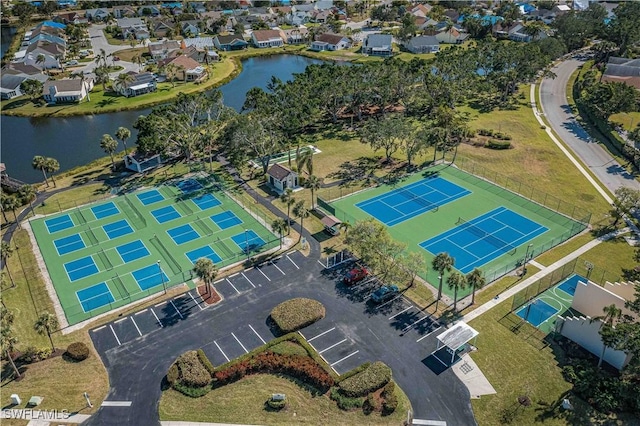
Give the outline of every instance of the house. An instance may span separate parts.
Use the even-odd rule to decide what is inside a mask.
[[[152,32],[156,38],[162,38],[167,37],[168,33],[173,32],[173,24],[168,23],[161,19],[156,20],[152,21]]]
[[[294,189],[294,188],[298,187],[298,174],[283,165],[277,164],[272,165],[267,172],[268,182],[278,193],[282,193],[288,188]]]
[[[362,53],[373,56],[379,56],[388,57],[392,55],[392,36],[387,34],[369,34],[365,39],[362,45]]]
[[[189,21],[185,21],[181,22],[181,30],[182,34],[188,37],[196,37],[200,34],[200,30],[198,26],[199,21],[191,20]]]
[[[433,7],[431,5],[427,4],[419,4],[409,10],[410,14],[416,17],[426,18],[430,12]]]
[[[125,156],[124,159],[125,166],[126,168],[135,172],[142,173],[161,165],[163,162],[160,154],[157,154],[147,157],[143,155],[136,152],[132,152]]]
[[[53,18],[54,22],[66,24],[72,24],[76,25],[89,23],[86,17],[79,14],[75,12],[70,12],[57,15]]]
[[[41,41],[52,44],[56,44],[66,49],[67,43],[65,39],[61,37],[48,33],[44,31],[33,31],[30,40],[28,41],[28,45]]]
[[[241,36],[233,35],[219,35],[214,38],[214,44],[217,49],[225,51],[229,51],[246,49],[248,47],[249,43],[244,40]]]
[[[202,2],[190,2],[189,5],[193,12],[197,14],[202,14],[206,12],[207,12],[206,5]]]
[[[325,33],[316,37],[316,40],[311,43],[310,50],[315,51],[333,51],[345,49],[351,47],[351,41],[345,36],[338,34]]]
[[[611,57],[607,64],[601,81],[606,82],[620,82],[636,88],[636,89],[640,89],[640,59],[632,59],[616,57]]]
[[[20,88],[21,83],[26,80],[25,76],[6,74],[5,75],[4,71],[0,77],[0,99],[4,100],[11,99],[15,97],[22,96]]]
[[[468,33],[460,31],[454,27],[450,27],[452,28],[446,29],[446,28],[438,32],[435,36],[439,43],[450,44],[461,44],[469,37]]]
[[[156,17],[160,15],[161,13],[159,8],[151,4],[147,5],[144,5],[138,8],[137,13],[138,16],[147,16]]]
[[[61,61],[63,61],[65,57],[65,49],[64,47],[54,43],[50,43],[46,41],[38,41],[28,46],[26,50],[25,56],[22,62],[27,65],[32,65],[38,67],[42,67],[42,69],[61,68]],[[44,59],[44,62],[40,61],[41,54]]]
[[[96,9],[87,9],[85,12],[85,17],[91,21],[97,22],[98,21],[102,21],[107,20],[110,14],[109,10],[105,8],[98,8]]]
[[[133,97],[147,93],[153,92],[157,89],[156,79],[152,73],[147,72],[137,73],[131,71],[127,73],[132,76],[133,80],[117,88],[118,93],[126,97]]]
[[[315,4],[314,6],[315,10],[323,11],[332,9],[334,7],[333,0],[318,0]]]
[[[115,6],[112,10],[114,18],[118,19],[125,18],[131,18],[136,16],[137,15],[136,10],[129,6]]]
[[[258,48],[279,47],[284,46],[284,41],[282,35],[280,31],[274,30],[259,30],[257,31],[253,31],[251,36],[254,46]]]
[[[560,16],[565,14],[571,11],[571,9],[568,5],[564,4],[561,4],[554,6],[551,11],[556,16]]]
[[[299,44],[304,43],[308,40],[309,34],[309,30],[305,27],[301,27],[299,28],[288,29],[282,31],[284,39],[287,44]]]
[[[304,12],[309,13],[314,10],[316,10],[316,8],[314,4],[310,3],[304,3],[300,4],[297,4],[292,6],[292,11],[295,12]]]
[[[326,23],[329,18],[334,14],[331,10],[315,10],[310,13],[310,21],[316,23]]]
[[[77,79],[63,79],[59,80],[51,80],[44,83],[43,90],[43,98],[48,104],[71,103],[79,103],[85,98],[92,89],[94,83],[92,79],[87,80]]]
[[[128,39],[132,36],[139,40],[141,39],[150,38],[150,34],[148,30],[145,22],[140,18],[121,18],[116,20],[118,26],[122,32],[124,39]]]
[[[292,7],[290,6],[279,6],[275,7],[273,6],[267,9],[267,10],[270,14],[284,17],[292,12]]]
[[[285,22],[293,26],[299,26],[308,23],[310,19],[309,13],[305,11],[293,11],[285,16]]]
[[[200,82],[206,79],[208,75],[206,68],[202,66],[195,60],[185,55],[181,55],[173,58],[168,58],[159,62],[159,67],[165,67],[170,64],[175,65],[177,70],[175,76],[186,82]]]
[[[180,42],[173,40],[164,40],[162,41],[149,43],[148,48],[149,53],[152,58],[157,61],[162,60],[168,57],[171,52],[176,51],[180,49]]]
[[[432,35],[428,36],[422,35],[424,36],[417,36],[412,38],[408,41],[404,43],[404,47],[410,52],[415,53],[435,53],[439,51],[439,43],[436,37]]]
[[[499,22],[492,26],[492,32],[493,36],[499,39],[507,39],[520,42],[530,42],[534,40],[539,40],[547,37],[547,35],[544,31],[540,31],[535,35],[527,34],[526,27],[522,22],[515,22],[508,24],[501,22]]]
[[[186,46],[185,53],[186,55],[199,62],[204,62],[208,63],[212,61],[218,61],[220,58],[217,52],[214,51],[215,45],[214,38],[210,37],[198,37],[194,38],[188,38],[183,40],[182,43]],[[195,54],[191,53],[195,51]]]

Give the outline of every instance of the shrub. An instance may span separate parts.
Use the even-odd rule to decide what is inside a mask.
[[[196,351],[189,351],[179,357],[176,362],[179,369],[179,381],[180,383],[189,387],[203,387],[211,383],[211,376],[201,362]]]
[[[380,406],[377,398],[376,398],[374,393],[370,393],[367,397],[365,402],[363,406],[363,410],[364,410],[366,415],[367,414],[376,411],[380,410]]]
[[[88,347],[84,343],[80,342],[74,342],[67,347],[66,354],[68,357],[76,361],[82,361],[88,358],[90,353]]]
[[[199,360],[202,365],[208,372],[211,377],[212,377],[215,370],[214,366],[213,365],[208,358],[202,349],[198,349],[197,351],[197,355]]]
[[[177,391],[187,396],[194,398],[198,398],[203,396],[207,394],[211,390],[211,386],[197,387],[191,387],[186,385],[179,382],[176,382],[172,387]]]
[[[487,129],[479,129],[478,132],[479,135],[484,136],[493,136],[494,133],[493,130]]]
[[[511,142],[509,141],[489,140],[486,146],[491,149],[502,150],[511,148]]]
[[[398,405],[398,401],[395,392],[395,383],[391,380],[384,388],[381,394],[383,399],[382,408],[382,415],[389,415],[396,410]]]
[[[363,407],[365,399],[361,397],[360,398],[350,397],[343,395],[337,387],[331,388],[330,398],[335,401],[340,409],[345,410],[351,410]]]
[[[340,376],[340,378],[338,382],[340,382],[349,378],[365,370],[371,366],[371,362],[366,362],[360,365],[361,366],[356,367]]]
[[[168,383],[173,387],[179,378],[179,369],[177,363],[178,362],[174,362],[169,369],[166,376],[167,380]]]
[[[37,348],[30,345],[24,352],[21,357],[23,361],[27,363],[31,363],[41,361],[46,359],[50,357],[52,353],[52,349],[48,347],[41,348]]]
[[[377,360],[366,369],[353,376],[341,381],[339,384],[340,391],[346,396],[353,397],[362,397],[381,388],[391,380],[391,369],[383,363]]]
[[[319,302],[311,299],[303,298],[296,298],[284,302],[276,306],[271,312],[271,317],[282,333],[286,333],[299,330],[325,317],[325,307]]]
[[[269,350],[277,354],[284,355],[294,355],[307,356],[308,354],[306,349],[302,346],[296,342],[290,341],[284,341],[270,347],[269,346]]]
[[[286,405],[286,399],[276,400],[272,399],[274,398],[269,398],[267,401],[267,405],[271,408],[275,410],[279,410],[283,409]]]

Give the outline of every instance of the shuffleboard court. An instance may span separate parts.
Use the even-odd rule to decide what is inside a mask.
[[[91,210],[96,218],[96,219],[100,219],[121,213],[113,202],[108,203],[92,207],[91,206]]]
[[[87,256],[64,264],[64,267],[71,282],[90,276],[99,272],[99,270],[91,256]]]
[[[210,217],[213,222],[221,229],[226,229],[242,223],[242,220],[237,217],[232,211],[226,211],[221,213],[214,215]]]
[[[102,226],[103,230],[107,235],[109,239],[114,239],[134,232],[127,220],[123,219],[123,220],[118,221],[108,224]]]
[[[210,194],[206,194],[192,199],[192,201],[202,210],[204,210],[215,207],[222,204],[214,195]]]
[[[187,257],[191,262],[191,263],[195,264],[198,259],[203,258],[209,258],[212,262],[217,263],[222,260],[213,249],[209,246],[205,246],[186,253],[185,254]]]
[[[164,223],[182,217],[176,210],[173,206],[167,206],[165,207],[151,211],[151,213],[158,222],[159,223]]]
[[[548,320],[556,314],[558,310],[543,300],[537,299],[523,307],[516,312],[517,315],[534,326],[539,327],[543,323]]]
[[[75,234],[53,241],[59,255],[61,256],[68,253],[85,248],[86,247],[80,235],[81,234]]]
[[[139,194],[136,195],[139,200],[146,206],[154,203],[159,202],[164,200],[164,198],[158,190],[154,189],[149,191]]]
[[[203,187],[197,180],[193,179],[188,179],[179,182],[175,185],[184,193],[188,193],[196,191],[202,189]]]
[[[142,291],[152,288],[165,283],[169,282],[167,275],[162,271],[161,267],[157,264],[153,264],[132,272],[132,274],[138,285]]]
[[[172,229],[166,230],[169,235],[177,245],[183,244],[201,237],[193,228],[190,224],[186,224]]]
[[[109,304],[115,301],[113,296],[106,283],[103,282],[76,292],[77,297],[85,313]]]
[[[388,226],[393,226],[465,196],[472,192],[441,177],[433,177],[421,180],[408,185],[396,188],[386,193],[374,197],[356,204],[356,206]]]
[[[149,251],[141,240],[136,240],[129,243],[116,247],[116,251],[118,252],[124,263],[131,262],[146,256],[151,255]]]
[[[53,233],[57,232],[73,227],[74,225],[73,221],[69,215],[65,215],[50,219],[44,221],[49,233]]]
[[[265,244],[264,240],[257,235],[253,230],[246,230],[248,231],[236,235],[231,237],[235,244],[244,252],[251,251],[257,249]]]

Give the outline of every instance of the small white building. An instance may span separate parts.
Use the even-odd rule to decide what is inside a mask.
[[[135,152],[132,152],[124,157],[125,166],[126,168],[135,172],[142,173],[152,169],[163,164],[162,159],[160,154],[156,154],[151,156],[144,156],[139,154]]]
[[[94,83],[93,79],[84,80],[80,79],[62,79],[60,80],[53,80],[45,82],[43,88],[43,98],[48,104],[69,103],[80,103],[88,94],[92,90]]]
[[[294,189],[294,188],[298,187],[298,175],[297,173],[282,165],[278,164],[273,164],[267,173],[268,182],[278,193],[282,193],[288,188]]]

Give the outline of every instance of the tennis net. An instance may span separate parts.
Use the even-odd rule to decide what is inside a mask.
[[[420,196],[410,191],[404,187],[397,187],[396,189],[399,193],[403,195],[409,200],[413,201],[427,209],[431,209],[437,207],[437,205],[426,200]]]
[[[467,221],[460,216],[456,224],[467,230],[473,234],[497,248],[502,249],[508,248],[507,252],[512,251],[514,254],[517,248],[517,247],[510,244],[488,232],[482,229]]]

